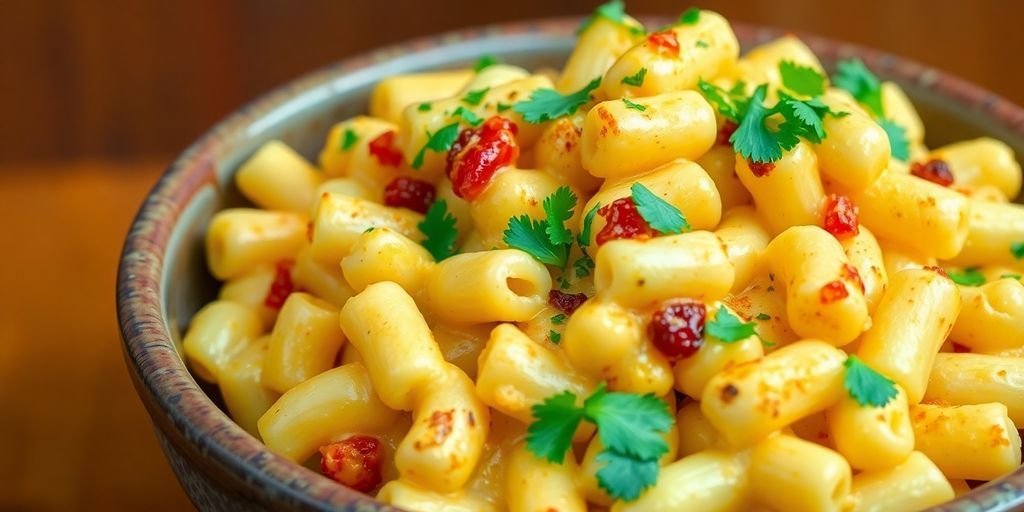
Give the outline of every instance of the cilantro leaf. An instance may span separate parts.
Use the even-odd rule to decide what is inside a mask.
[[[807,66],[802,66],[791,60],[784,60],[779,63],[779,70],[783,86],[787,89],[799,95],[814,97],[822,95],[825,91],[825,77],[815,69]]]
[[[435,260],[439,262],[455,254],[455,245],[458,235],[455,216],[448,212],[446,200],[440,199],[432,203],[425,216],[423,221],[416,225],[425,238],[420,244],[432,254]]]
[[[497,102],[496,109],[498,113],[500,113],[508,110],[512,108],[512,105],[506,104],[501,102]]]
[[[425,102],[418,105],[417,108],[418,111],[425,112],[432,110],[432,106],[429,102]]]
[[[580,422],[583,418],[583,410],[576,406],[576,397],[570,390],[549,397],[539,404],[534,405],[531,410],[535,421],[529,425],[526,438],[527,449],[540,458],[556,463],[562,463],[567,452],[571,445],[572,438]]]
[[[428,150],[441,153],[447,152],[456,140],[460,131],[459,123],[457,122],[443,127],[433,134],[427,132],[428,140],[424,146],[416,155],[411,165],[413,169],[420,169],[423,164],[426,152]]]
[[[565,323],[567,317],[564,313],[560,313],[551,317],[550,320],[553,325],[560,325]]]
[[[706,322],[705,327],[705,333],[725,343],[731,343],[745,339],[755,334],[755,330],[756,324],[752,322],[748,323],[743,322],[723,306],[720,305],[713,320]]]
[[[633,102],[626,98],[622,98],[622,100],[628,108],[636,110],[642,112],[647,110],[647,106],[637,103]]]
[[[626,85],[637,87],[639,87],[643,85],[647,71],[646,67],[642,67],[635,74],[623,77],[620,83]]]
[[[348,151],[355,145],[359,138],[356,132],[351,128],[346,128],[343,134],[341,148],[342,151]]]
[[[452,117],[460,117],[473,127],[476,127],[483,123],[483,119],[478,116],[472,111],[461,106],[460,106],[452,113]]]
[[[577,278],[582,278],[587,276],[593,271],[595,264],[593,260],[588,255],[584,254],[581,257],[574,261],[575,274]]]
[[[699,21],[701,12],[699,8],[695,7],[690,7],[679,16],[678,20],[679,24],[687,25],[691,25],[695,24]]]
[[[846,90],[860,103],[867,107],[877,118],[884,118],[884,110],[881,92],[881,81],[858,59],[844,60],[837,63],[837,73],[833,77],[833,83],[838,87]]]
[[[552,244],[547,234],[547,223],[533,220],[526,214],[516,217],[510,218],[507,229],[503,233],[503,239],[508,246],[524,251],[540,262],[559,267],[564,267],[568,258],[569,246]]]
[[[577,197],[568,186],[561,186],[553,193],[544,199],[542,204],[546,215],[546,232],[551,243],[557,245],[572,244],[573,239],[572,234],[565,226],[565,221],[571,218],[577,202]]]
[[[640,182],[632,184],[631,190],[632,198],[637,210],[646,222],[655,230],[662,234],[677,234],[692,229],[679,209],[656,195]]]
[[[598,202],[585,216],[581,230],[576,240],[585,253],[585,248],[589,246],[592,229],[592,224],[595,217],[596,216],[601,205]]]
[[[638,498],[644,490],[656,483],[660,467],[657,459],[649,460],[641,460],[609,450],[605,450],[596,456],[596,461],[605,463],[596,473],[599,487],[607,492],[611,497],[625,501],[632,501]]]
[[[763,105],[767,86],[761,85],[754,92],[745,114],[740,122],[738,127],[730,138],[730,142],[739,154],[749,161],[763,163],[776,161],[781,158],[783,151],[791,149],[799,142],[795,136],[783,140],[765,126],[765,121],[773,112]]]
[[[548,337],[551,342],[555,344],[559,344],[561,340],[561,333],[558,332],[553,330],[549,330]]]
[[[947,270],[947,274],[951,280],[960,285],[970,287],[975,287],[983,285],[986,283],[986,277],[980,272],[978,268],[967,268],[961,271],[951,270]]]
[[[566,290],[570,288],[571,287],[571,283],[570,282],[566,276],[562,275],[563,276],[559,276],[558,280],[560,289]]]
[[[574,114],[580,107],[589,101],[591,92],[599,87],[602,78],[598,77],[578,91],[564,95],[553,89],[542,88],[533,91],[528,99],[514,104],[513,110],[521,114],[526,122],[535,124]]]
[[[790,131],[798,135],[802,136],[815,143],[820,143],[826,136],[823,126],[823,116],[816,110],[811,102],[805,102],[793,99],[785,99],[777,108],[787,120],[780,127],[780,131]]]
[[[890,144],[892,157],[905,162],[910,160],[910,152],[909,143],[906,137],[905,129],[895,122],[889,119],[882,119],[877,122],[887,134]]]
[[[584,417],[596,424],[601,435],[602,441],[607,449],[644,460],[657,459],[668,451],[668,445],[659,434],[670,430],[673,419],[666,404],[652,393],[641,395],[630,393],[608,392],[603,385],[584,401],[583,409]]]
[[[621,0],[612,0],[597,7],[594,12],[583,21],[576,31],[577,35],[581,34],[587,30],[598,18],[603,18],[609,21],[627,28],[632,34],[641,35],[644,33],[644,28],[635,26],[627,21],[624,2]]]
[[[758,320],[762,321],[766,321],[771,320],[771,316],[763,312],[758,314],[755,318]]]
[[[736,102],[735,96],[721,88],[702,79],[698,83],[698,88],[706,99],[725,117],[734,122],[739,123],[744,115]]]
[[[473,71],[478,73],[483,70],[491,66],[501,63],[500,59],[490,54],[484,54],[477,60],[473,66]]]
[[[1020,280],[1024,277],[1020,274],[1012,273],[1008,273],[1006,274],[1002,274],[999,279],[1009,279]]]
[[[862,406],[883,407],[899,394],[893,381],[876,371],[866,364],[855,355],[849,355],[844,364],[846,370],[844,378],[844,386],[850,395],[854,399]]]
[[[1011,253],[1015,259],[1024,259],[1024,241],[1020,241],[1011,243],[1010,248]]]
[[[486,88],[470,91],[468,91],[460,100],[468,105],[475,106],[479,105],[490,89],[490,87],[484,87]]]

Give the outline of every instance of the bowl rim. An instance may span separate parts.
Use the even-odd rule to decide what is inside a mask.
[[[117,314],[126,365],[135,386],[157,429],[204,457],[204,467],[229,475],[242,492],[273,507],[315,510],[398,510],[340,485],[300,465],[274,454],[221,411],[198,385],[185,366],[166,327],[161,303],[165,250],[180,216],[195,194],[206,185],[217,182],[214,164],[228,134],[240,131],[301,92],[323,85],[339,76],[376,65],[400,55],[414,54],[456,42],[484,41],[522,34],[550,38],[571,36],[582,17],[560,17],[492,24],[417,38],[354,56],[307,73],[256,98],[217,123],[174,159],[144,199],[129,228],[119,261],[116,285]],[[738,22],[731,24],[740,39],[757,44],[792,32],[809,45],[822,60],[830,61],[856,56],[883,78],[922,86],[1024,137],[1024,109],[974,84],[931,67],[879,50],[812,34]],[[1024,467],[933,510],[1009,509],[1024,504]],[[656,26],[670,18],[649,16],[640,18]]]

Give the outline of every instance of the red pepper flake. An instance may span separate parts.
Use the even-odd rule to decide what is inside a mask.
[[[608,222],[596,236],[596,243],[600,245],[614,239],[651,238],[657,234],[640,214],[631,196],[617,199],[611,203],[598,209],[598,213]]]
[[[922,268],[925,270],[929,270],[937,273],[943,276],[948,278],[949,277],[947,272],[946,272],[944,268],[937,266],[926,266]]]
[[[291,271],[294,265],[293,260],[283,260],[276,263],[275,269],[276,273],[273,281],[270,286],[264,301],[264,305],[273,309],[280,309],[287,298],[295,289],[291,276]]]
[[[850,294],[842,281],[837,280],[826,284],[820,289],[820,302],[823,304],[828,304],[845,298]]]
[[[954,176],[947,162],[940,159],[932,159],[922,164],[915,161],[911,166],[911,174],[922,179],[944,186],[948,187],[954,183]]]
[[[401,151],[394,147],[394,143],[396,136],[396,131],[389,130],[374,138],[369,144],[369,153],[377,158],[378,162],[382,165],[386,166],[397,167],[401,165],[403,157]]]
[[[972,352],[971,348],[967,346],[960,344],[956,342],[952,342],[952,346],[955,353],[968,353]]]
[[[775,168],[775,164],[772,162],[754,162],[748,160],[748,168],[750,169],[754,176],[759,178],[768,175]]]
[[[858,209],[848,197],[844,195],[831,194],[827,197],[823,223],[823,228],[838,239],[856,236],[859,232]]]
[[[554,289],[549,292],[549,304],[556,309],[568,315],[573,314],[588,298],[586,294],[582,293],[571,294],[563,292],[559,290]]]
[[[730,139],[733,134],[738,128],[738,124],[730,120],[726,120],[717,132],[716,145],[726,146],[731,144]]]
[[[420,213],[425,214],[435,199],[436,191],[435,186],[428,182],[406,177],[396,177],[384,188],[384,204],[393,207],[403,207]]]
[[[382,480],[381,464],[382,460],[382,445],[376,437],[360,435],[347,438],[342,441],[320,447],[321,459],[321,472],[328,477],[359,492],[368,493],[380,484]]]
[[[518,129],[516,124],[505,118],[494,115],[477,128],[465,128],[447,154],[447,173],[453,184],[453,190],[458,197],[470,200],[475,199],[487,186],[499,168],[515,164],[520,152],[516,136]]]
[[[662,52],[678,56],[680,52],[680,46],[675,32],[670,29],[649,34],[647,39],[649,47],[659,52]]]
[[[849,264],[844,264],[842,268],[841,277],[848,282],[850,282],[855,285],[860,289],[861,293],[865,293],[865,286],[858,270],[853,266]]]
[[[689,357],[696,353],[703,344],[703,335],[706,312],[706,307],[702,302],[690,300],[679,300],[671,303],[654,313],[648,326],[648,333],[655,347],[671,361]]]

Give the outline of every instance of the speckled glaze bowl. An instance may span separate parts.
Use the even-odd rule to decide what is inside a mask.
[[[181,335],[194,312],[216,295],[216,283],[206,270],[202,251],[204,230],[214,211],[244,203],[231,179],[238,166],[266,140],[281,139],[311,159],[316,155],[331,123],[364,112],[372,86],[381,78],[398,73],[468,66],[482,53],[492,53],[505,61],[531,68],[562,65],[574,42],[573,32],[580,19],[556,19],[491,26],[422,39],[352,58],[300,78],[251,103],[215,126],[172,164],[147,197],[131,227],[123,249],[117,283],[117,306],[127,367],[139,395],[152,418],[159,441],[179,481],[196,506],[203,510],[318,510],[378,511],[397,510],[343,487],[310,470],[273,454],[224,414],[216,389],[203,388],[187,371],[180,354]],[[829,69],[840,59],[858,56],[881,77],[899,83],[913,99],[927,125],[928,145],[933,146],[985,134],[1004,140],[1024,156],[1024,110],[984,90],[931,68],[881,52],[809,35],[801,35]],[[937,509],[949,511],[1013,510],[1024,506],[1024,470],[1020,470]],[[745,49],[782,35],[782,31],[735,23],[734,27]],[[664,25],[667,19],[646,19],[649,26]]]

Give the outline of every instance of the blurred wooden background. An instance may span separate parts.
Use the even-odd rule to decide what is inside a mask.
[[[158,450],[147,418],[131,389],[121,357],[114,308],[114,277],[121,240],[143,195],[170,158],[218,119],[260,93],[316,67],[388,43],[480,23],[589,12],[598,1],[519,0],[512,5],[465,0],[411,1],[281,0],[0,0],[0,211],[7,249],[0,255],[0,419],[0,511],[95,510],[186,510],[190,507]],[[860,0],[852,3],[811,0],[709,0],[699,3],[733,19],[809,31],[879,47],[948,70],[1024,104],[1024,36],[1019,26],[1024,3],[1012,0]],[[677,14],[691,4],[656,0],[629,0],[629,12]]]

